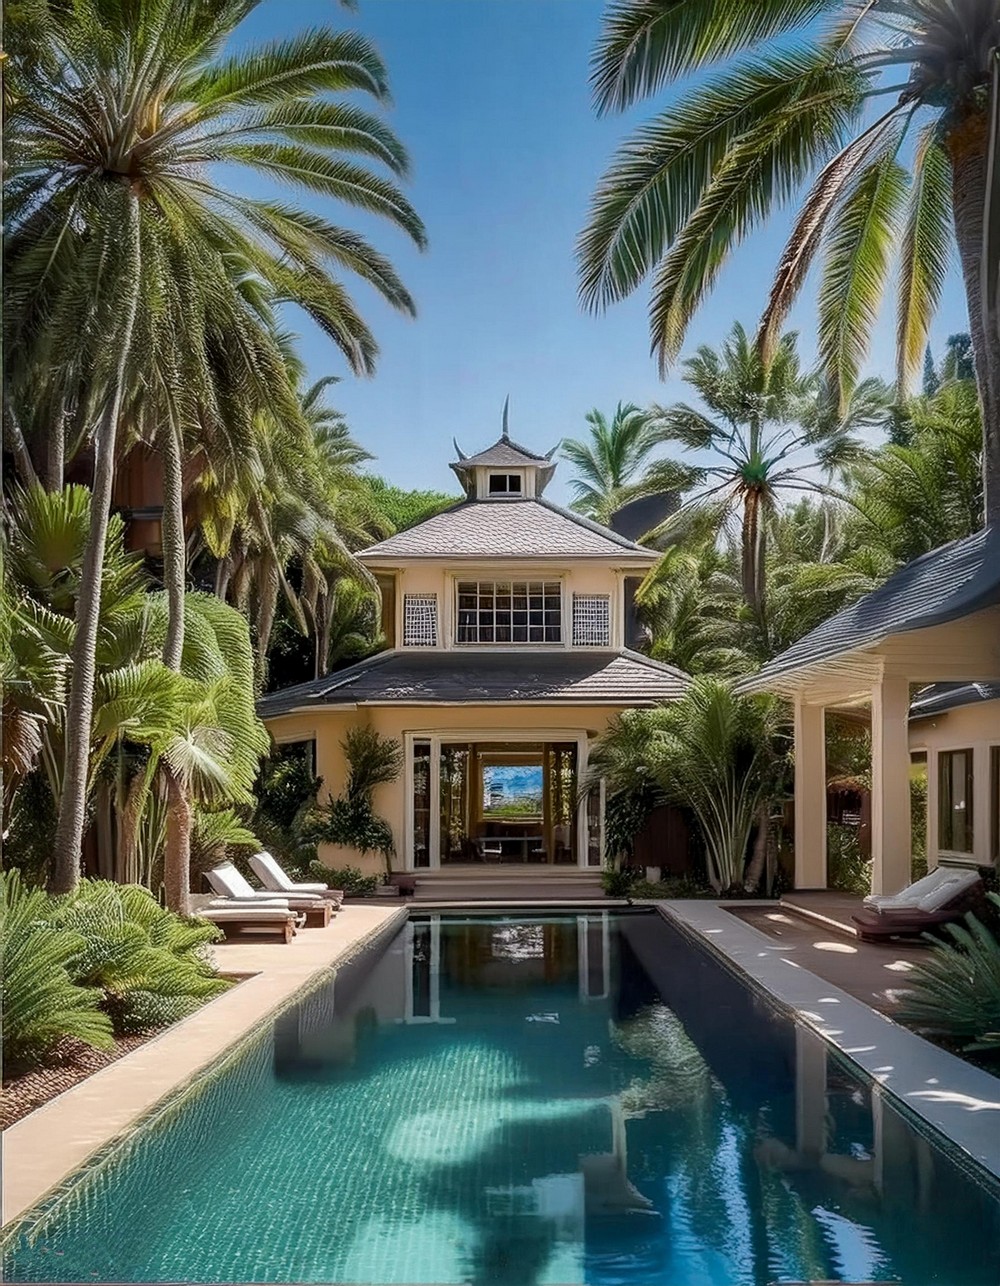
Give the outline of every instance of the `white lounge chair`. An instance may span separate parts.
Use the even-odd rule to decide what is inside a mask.
[[[980,877],[976,869],[968,868],[939,866],[897,894],[891,895],[868,895],[863,900],[864,906],[880,913],[899,911],[916,911],[933,912],[939,910],[959,894],[973,887]]]
[[[287,893],[277,894],[263,890],[255,890],[235,867],[232,863],[225,863],[204,873],[213,891],[223,899],[249,906],[262,905],[282,906],[306,913],[306,924],[310,927],[326,927],[334,910],[333,904],[326,899],[309,893]]]
[[[339,908],[344,892],[321,883],[293,882],[271,853],[262,851],[249,859],[251,867],[261,882],[265,891],[272,892],[282,896],[295,893],[324,898],[335,902]]]

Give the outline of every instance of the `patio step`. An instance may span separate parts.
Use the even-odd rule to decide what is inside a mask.
[[[523,869],[517,870],[492,869],[462,874],[446,871],[428,872],[417,876],[414,901],[480,902],[487,901],[548,901],[554,904],[569,901],[605,899],[600,874],[573,870],[538,873]]]

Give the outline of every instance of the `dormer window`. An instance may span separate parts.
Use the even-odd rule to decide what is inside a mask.
[[[522,491],[522,478],[520,474],[497,473],[490,472],[488,480],[488,490],[490,495],[520,495]]]

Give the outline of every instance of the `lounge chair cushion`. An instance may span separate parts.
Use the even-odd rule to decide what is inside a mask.
[[[930,893],[952,874],[951,868],[938,867],[896,894],[868,895],[863,900],[864,905],[875,909],[888,906],[917,908],[921,898]]]
[[[232,863],[227,862],[206,872],[206,878],[215,892],[225,897],[250,902],[270,902],[277,896],[282,898],[295,905],[305,905],[313,903],[317,900],[317,895],[313,893],[282,891],[279,895],[272,891],[254,889]]]
[[[251,907],[244,905],[233,905],[221,906],[209,905],[200,909],[196,914],[200,917],[221,922],[240,921],[280,922],[295,916],[287,907],[259,905]]]
[[[951,870],[949,879],[944,881],[921,898],[918,907],[923,912],[933,912],[943,909],[953,900],[973,887],[981,878],[976,870]]]
[[[273,856],[268,851],[263,851],[250,857],[250,864],[266,890],[273,890],[277,892],[295,892],[322,895],[328,891],[328,886],[320,883],[293,882]]]

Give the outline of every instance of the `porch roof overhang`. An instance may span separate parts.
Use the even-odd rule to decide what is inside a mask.
[[[294,712],[373,705],[438,706],[508,704],[527,705],[650,706],[681,697],[691,681],[688,674],[628,650],[576,651],[568,648],[539,653],[514,649],[500,652],[442,650],[437,652],[388,651],[334,674],[267,695],[258,702],[258,713],[265,720]]]
[[[917,683],[978,681],[1000,679],[1000,527],[993,527],[942,547],[904,566],[877,589],[823,623],[741,683],[740,690],[749,693],[769,691],[815,704],[849,706],[868,699],[874,686],[883,678],[898,677]]]

